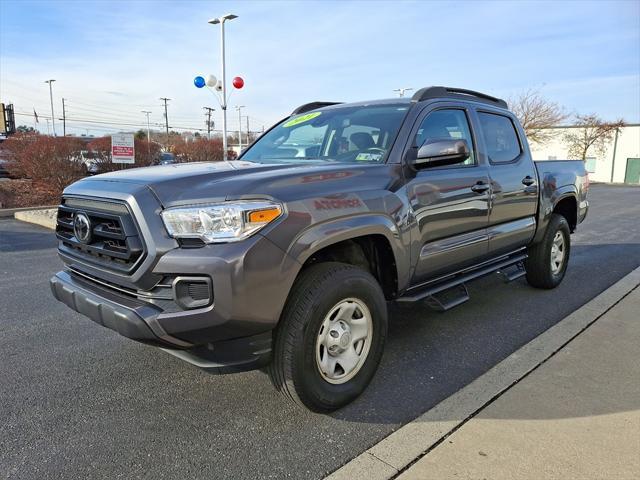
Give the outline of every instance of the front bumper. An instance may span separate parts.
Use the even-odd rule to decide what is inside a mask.
[[[100,325],[115,331],[126,337],[140,342],[158,346],[169,353],[198,367],[213,373],[225,373],[255,369],[266,365],[270,361],[272,339],[271,331],[249,336],[198,345],[173,336],[164,329],[159,319],[171,319],[171,315],[148,303],[87,280],[70,272],[64,271],[57,273],[50,281],[51,290],[55,298],[77,312],[86,316]],[[186,312],[179,312],[180,318],[184,321]]]

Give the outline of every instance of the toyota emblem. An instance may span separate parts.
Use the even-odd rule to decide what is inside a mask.
[[[74,234],[78,241],[85,244],[89,243],[91,239],[91,235],[92,231],[91,224],[89,217],[83,212],[80,212],[75,214],[73,222],[73,228]]]

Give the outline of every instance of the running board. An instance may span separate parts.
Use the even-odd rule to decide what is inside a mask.
[[[503,277],[505,283],[509,283],[513,281],[526,275],[526,271],[523,260],[513,265],[500,270],[497,273]]]
[[[463,283],[449,289],[426,297],[425,302],[427,306],[435,310],[443,312],[451,309],[469,300],[470,298],[466,285]]]
[[[505,269],[523,262],[527,257],[526,253],[511,256],[476,269],[459,274],[453,278],[432,285],[428,285],[413,294],[409,293],[400,297],[395,301],[403,303],[409,303],[423,300],[439,293],[470,281]],[[519,273],[517,274],[521,277],[524,273]],[[460,301],[458,304],[464,302]]]

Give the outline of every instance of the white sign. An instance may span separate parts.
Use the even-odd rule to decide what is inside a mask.
[[[111,137],[111,153],[112,163],[131,164],[135,164],[134,135],[132,134],[113,134]]]

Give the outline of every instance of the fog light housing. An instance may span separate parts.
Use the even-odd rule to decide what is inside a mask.
[[[212,283],[210,278],[206,277],[188,277],[180,276],[175,278],[172,284],[173,297],[175,302],[182,308],[186,310],[205,307],[211,304],[213,300]]]

